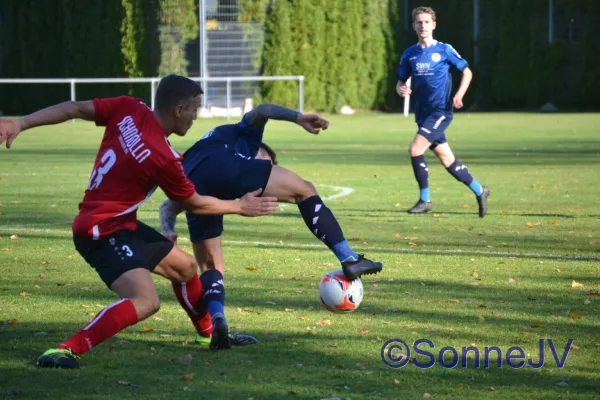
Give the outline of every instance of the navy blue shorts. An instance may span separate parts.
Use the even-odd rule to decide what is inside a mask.
[[[194,184],[198,194],[216,197],[223,200],[233,200],[241,197],[247,193],[260,189],[265,189],[273,166],[269,160],[248,159],[231,153],[220,153],[208,157],[189,173],[188,177]],[[191,243],[197,243],[203,240],[218,237],[223,231],[223,216],[205,216],[186,213]]]
[[[446,130],[452,121],[453,116],[442,112],[436,112],[429,115],[423,120],[416,121],[419,128],[417,134],[418,134],[426,138],[431,143],[430,149],[432,150],[440,144],[446,143],[447,139],[445,133]]]

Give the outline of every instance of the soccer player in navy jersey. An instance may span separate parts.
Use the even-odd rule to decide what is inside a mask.
[[[352,280],[364,274],[372,274],[380,272],[383,264],[366,259],[353,251],[345,239],[341,227],[333,214],[319,196],[313,184],[305,180],[293,172],[276,164],[275,153],[263,143],[264,128],[269,119],[288,121],[297,124],[313,135],[328,128],[329,122],[314,114],[305,114],[274,104],[262,104],[245,114],[239,123],[219,126],[209,132],[184,153],[183,167],[186,174],[195,185],[197,192],[223,199],[235,199],[248,190],[263,189],[264,195],[276,197],[279,201],[297,204],[304,221],[309,230],[333,252],[339,261],[346,276]],[[204,275],[212,274],[222,280],[224,263],[221,236],[223,230],[223,216],[196,216],[187,212],[188,227],[195,255]],[[176,215],[183,210],[177,201],[167,200],[161,207],[160,214],[161,228],[166,237],[176,239],[175,226]],[[216,293],[207,294],[207,307],[211,315],[222,314],[224,298],[224,287],[219,285]],[[206,326],[210,326],[210,321],[206,319]]]
[[[490,193],[489,188],[480,184],[470,173],[466,166],[455,157],[447,141],[445,133],[453,118],[453,107],[460,109],[463,105],[463,98],[472,79],[472,74],[468,64],[451,45],[434,40],[433,33],[436,27],[436,14],[430,7],[417,7],[412,12],[413,26],[419,39],[418,43],[406,49],[402,56],[397,74],[399,80],[396,87],[398,94],[404,98],[414,92],[415,102],[415,119],[418,126],[418,131],[410,145],[409,152],[415,177],[420,189],[420,197],[417,203],[407,211],[411,213],[426,213],[432,209],[429,188],[429,170],[423,154],[428,148],[433,151],[447,171],[457,180],[468,186],[475,195],[479,206],[479,215],[482,219],[487,213],[487,199]],[[452,84],[449,68],[453,67],[462,72],[462,78],[456,94],[451,98]],[[405,84],[409,77],[412,77],[412,89]]]
[[[192,125],[201,101],[202,90],[196,82],[182,76],[170,75],[161,80],[156,93],[156,110],[152,110],[139,100],[126,96],[75,102],[66,102],[41,110],[19,119],[0,119],[0,145],[5,141],[8,149],[20,133],[34,127],[56,124],[75,118],[93,121],[105,130],[88,185],[72,227],[75,248],[119,299],[102,310],[89,324],[65,341],[43,353],[36,362],[39,367],[58,368],[83,368],[78,357],[129,326],[147,318],[158,311],[160,303],[150,272],[157,274],[169,279],[180,303],[187,310],[190,303],[202,310],[201,295],[211,289],[210,280],[197,276],[197,264],[193,257],[181,250],[157,231],[137,220],[137,209],[159,186],[170,199],[176,200],[189,212],[195,214],[227,214],[234,213],[249,216],[268,215],[278,208],[277,198],[259,197],[260,191],[247,194],[239,201],[225,201],[197,194],[192,183],[185,175],[181,163],[181,156],[171,147],[167,137],[173,133],[183,137]],[[211,347],[217,351],[222,343],[230,344],[226,325],[215,325]],[[185,300],[181,292],[181,282],[187,282]],[[194,323],[197,315],[190,315]]]

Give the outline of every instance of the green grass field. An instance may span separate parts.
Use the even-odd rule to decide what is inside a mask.
[[[417,200],[418,192],[406,150],[415,130],[412,118],[379,114],[331,118],[331,128],[317,138],[290,124],[270,122],[264,139],[279,152],[280,162],[316,185],[323,197],[339,196],[326,202],[340,221],[351,246],[386,265],[381,275],[364,277],[365,297],[358,311],[343,315],[326,312],[317,301],[317,285],[322,275],[338,266],[336,258],[308,232],[295,206],[282,207],[274,216],[252,219],[228,215],[225,226],[227,309],[230,326],[259,338],[259,345],[214,354],[194,347],[192,327],[165,279],[155,279],[163,304],[158,314],[124,331],[84,356],[85,369],[78,371],[38,370],[34,365],[37,356],[83,327],[96,313],[116,299],[74,249],[69,228],[83,194],[103,131],[84,121],[28,131],[17,140],[10,151],[0,149],[0,399],[325,399],[434,399],[541,398],[587,399],[600,397],[600,296],[585,292],[599,288],[600,256],[600,143],[598,114],[458,114],[447,133],[454,151],[478,180],[491,188],[489,216],[480,220],[473,194],[444,170],[430,153],[428,157],[434,213],[410,216],[404,211]],[[380,356],[383,343],[394,337],[410,343],[425,337],[435,344],[434,354],[442,347],[497,346],[505,353],[511,346],[520,346],[537,363],[539,339],[554,339],[560,358],[569,339],[575,340],[564,368],[558,368],[548,345],[543,369],[498,367],[493,354],[491,368],[476,368],[472,358],[467,367],[418,369],[413,363],[397,370],[386,367]],[[225,120],[202,120],[195,125],[186,138],[172,138],[173,145],[182,152],[202,134]],[[157,227],[157,210],[164,197],[161,191],[140,208],[139,219]],[[182,237],[188,236],[183,216],[177,226]],[[180,357],[190,354],[193,359],[190,365],[180,363]],[[181,241],[183,248],[191,252],[189,242]]]

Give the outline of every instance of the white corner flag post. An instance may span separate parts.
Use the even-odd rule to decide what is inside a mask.
[[[404,116],[407,117],[409,116],[410,100],[410,95],[404,97]],[[411,86],[411,79],[413,78],[409,78],[406,82],[407,87],[410,88]]]

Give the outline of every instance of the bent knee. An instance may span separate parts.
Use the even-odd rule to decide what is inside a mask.
[[[299,188],[298,192],[295,197],[295,200],[296,204],[297,204],[307,199],[316,195],[317,195],[317,191],[316,188],[312,182],[304,180],[301,188]]]
[[[198,265],[195,259],[190,254],[186,258],[177,265],[170,266],[169,271],[169,277],[172,281],[183,282],[187,281],[193,277],[197,274]]]
[[[133,303],[139,320],[142,320],[156,313],[160,310],[160,301],[157,295],[153,296],[140,296],[129,300]]]
[[[411,157],[416,157],[420,156],[424,154],[424,152],[421,148],[420,150],[419,146],[415,143],[414,142],[409,145],[408,152]]]

